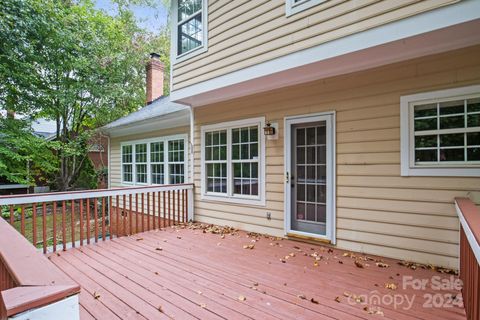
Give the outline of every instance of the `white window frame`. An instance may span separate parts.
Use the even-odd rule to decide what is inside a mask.
[[[202,45],[196,48],[182,54],[178,54],[178,24],[179,26],[178,17],[178,0],[172,0],[171,13],[172,18],[171,35],[172,44],[171,47],[171,60],[173,63],[177,63],[181,62],[205,52],[208,50],[208,0],[202,0],[202,30],[203,34]]]
[[[414,105],[439,102],[477,97],[480,95],[480,84],[471,86],[449,89],[403,96],[400,99],[400,118],[401,140],[401,176],[466,176],[475,177],[480,176],[480,164],[475,163],[469,164],[452,163],[442,164],[415,164],[414,149],[414,128],[413,109]],[[464,132],[468,132],[467,128]]]
[[[266,190],[265,186],[266,174],[266,149],[265,136],[262,131],[265,125],[265,117],[254,118],[225,122],[216,124],[201,126],[201,200],[208,200],[250,205],[261,206],[265,206],[266,202]],[[258,166],[259,170],[258,177],[258,196],[234,194],[233,189],[232,141],[232,129],[236,128],[258,126],[258,145],[259,143]],[[227,194],[221,193],[207,192],[207,187],[205,155],[205,133],[212,131],[218,131],[220,130],[227,130]]]
[[[121,162],[121,185],[128,186],[138,185],[142,186],[149,185],[159,185],[157,184],[153,184],[151,180],[151,156],[150,151],[152,142],[164,142],[164,185],[170,184],[170,175],[168,165],[168,141],[175,140],[184,140],[184,183],[187,183],[189,175],[188,158],[189,153],[188,150],[188,134],[179,134],[177,135],[165,136],[138,140],[124,141],[120,143],[121,156],[120,154]],[[140,183],[136,182],[136,173],[135,144],[147,143],[147,183]],[[122,150],[124,145],[132,145],[132,173],[133,177],[132,182],[124,181],[123,168],[123,163]]]
[[[296,2],[294,1],[296,0],[286,0],[286,5],[285,3],[286,9],[286,15],[287,17],[305,10],[324,2],[326,2],[326,0],[303,0]]]

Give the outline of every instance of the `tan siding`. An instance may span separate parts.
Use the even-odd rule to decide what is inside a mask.
[[[147,133],[130,135],[126,136],[111,138],[110,145],[110,165],[109,169],[110,171],[111,187],[123,187],[121,180],[121,153],[120,146],[122,142],[129,141],[145,139],[167,136],[179,134],[185,134],[189,135],[190,131],[190,127],[181,127],[179,128],[167,129],[155,131]],[[190,165],[188,165],[188,175],[190,175]]]
[[[196,219],[203,222],[229,224],[243,229],[277,235],[284,234],[283,120],[287,116],[336,110],[337,167],[337,245],[342,248],[422,262],[456,267],[458,254],[458,222],[452,199],[457,196],[466,196],[470,192],[480,190],[480,178],[432,177],[400,177],[400,135],[399,103],[401,95],[480,83],[480,72],[472,73],[466,70],[480,70],[480,45],[444,54],[427,57],[363,72],[332,78],[207,106],[196,109],[195,148]],[[279,141],[267,141],[266,151],[267,163],[267,203],[265,207],[251,206],[201,200],[200,189],[200,125],[259,116],[279,124]],[[266,220],[266,212],[271,212],[272,220]]]
[[[353,34],[456,2],[459,0],[406,0],[402,1],[392,0],[359,0],[355,1],[335,0],[328,1],[289,17],[285,17],[285,1],[253,1],[239,0],[227,2],[223,1],[209,2],[208,51],[174,65],[173,70],[173,86],[175,90],[263,62]]]

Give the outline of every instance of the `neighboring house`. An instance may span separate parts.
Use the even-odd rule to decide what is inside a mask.
[[[338,1],[334,0],[236,1],[172,0],[172,79],[170,100],[192,106],[194,115],[195,220],[280,236],[326,241],[340,248],[439,265],[458,267],[459,247],[459,223],[454,206],[454,197],[475,195],[480,188],[480,0],[392,1]],[[268,121],[276,130],[277,137],[266,139],[264,127]],[[113,159],[120,159],[120,142],[117,138],[112,149]],[[143,133],[127,140],[140,140],[159,135]],[[119,169],[112,176],[112,185],[120,185]]]
[[[103,132],[109,135],[110,139],[109,170],[109,187],[138,186],[156,184],[176,184],[190,181],[189,170],[190,143],[189,139],[190,129],[190,107],[172,102],[169,97],[163,95],[163,65],[156,54],[152,54],[151,58],[147,66],[147,105],[139,110],[115,121],[102,128]]]

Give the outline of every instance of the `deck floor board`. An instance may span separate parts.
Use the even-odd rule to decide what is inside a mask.
[[[444,307],[424,308],[425,295],[452,295],[461,297],[460,293],[452,289],[438,291],[428,286],[423,290],[402,287],[402,277],[409,276],[418,279],[431,279],[435,276],[444,281],[451,280],[453,276],[422,268],[415,270],[399,265],[397,260],[354,253],[354,257],[344,251],[336,249],[330,250],[325,246],[253,235],[240,231],[222,236],[187,228],[175,227],[100,242],[50,255],[49,259],[81,286],[80,305],[81,319],[160,319],[164,318],[185,319],[368,319],[376,318],[391,319],[465,319],[464,309],[460,307]],[[397,296],[415,298],[409,309],[405,303],[396,307],[388,301]],[[364,296],[368,299],[364,302],[352,302],[348,295]],[[389,297],[378,306],[371,300],[372,296]],[[398,287],[393,290],[384,287],[386,283],[394,283]],[[389,266],[383,269],[375,264],[380,260]],[[362,269],[354,264],[357,259],[363,264]],[[254,245],[253,249],[244,249],[244,245]]]

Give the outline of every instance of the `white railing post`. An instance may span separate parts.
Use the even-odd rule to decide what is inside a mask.
[[[188,215],[187,220],[190,221],[194,221],[194,189],[193,187],[187,190],[188,194]]]

